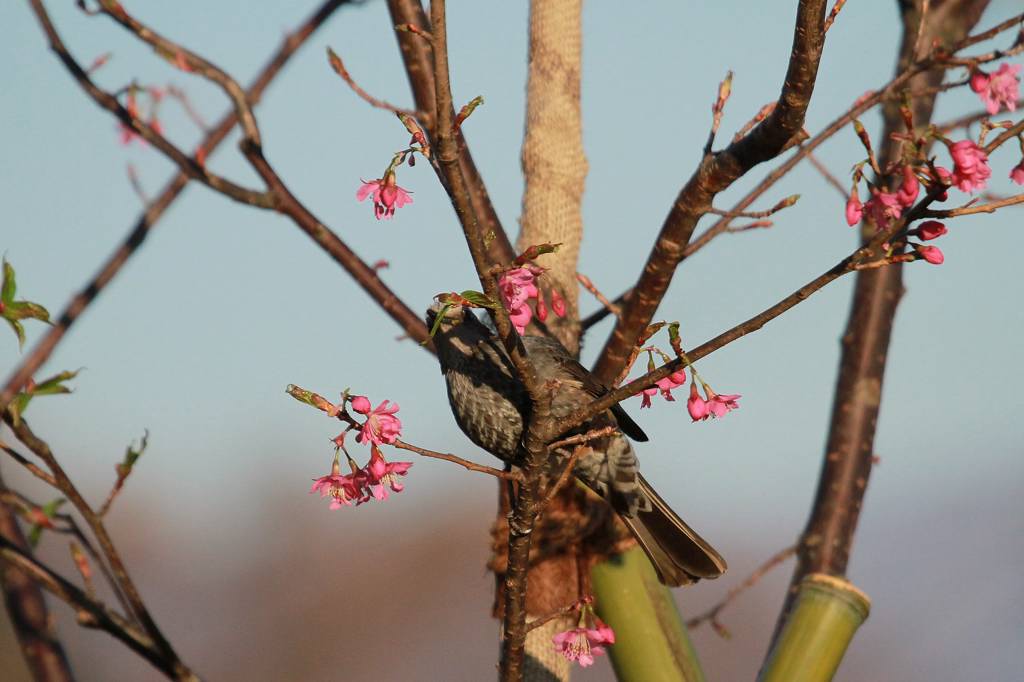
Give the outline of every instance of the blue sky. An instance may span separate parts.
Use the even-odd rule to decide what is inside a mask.
[[[487,460],[453,425],[434,359],[408,341],[335,264],[283,217],[237,205],[195,185],[169,211],[145,246],[73,330],[40,375],[83,366],[74,395],[34,402],[28,416],[94,496],[101,495],[125,446],[148,428],[151,445],[118,506],[119,513],[194,532],[193,542],[228,543],[244,558],[260,531],[246,510],[254,498],[287,499],[288,523],[332,533],[396,522],[394,532],[415,534],[424,507],[467,504],[479,516],[491,513],[492,482],[442,463],[416,461],[403,494],[387,504],[334,514],[305,494],[311,478],[327,471],[333,425],[283,394],[290,382],[330,395],[344,388],[399,403],[408,441]],[[999,568],[1020,561],[1021,446],[1019,340],[1024,327],[1020,279],[1011,274],[1024,243],[1019,210],[951,221],[943,266],[909,266],[885,386],[874,470],[849,576],[876,599],[877,626],[857,638],[865,661],[910,609],[925,625],[939,613],[930,596],[961,580],[984,582],[963,601],[978,613],[1022,596],[1017,579]],[[726,138],[778,93],[791,41],[793,11],[744,11],[717,3],[590,3],[586,4],[583,98],[587,175],[581,269],[609,296],[632,284],[676,192],[698,163],[718,82],[729,68],[736,73],[720,136]],[[804,525],[821,459],[851,281],[845,278],[772,323],[702,361],[700,371],[719,392],[743,394],[740,410],[717,422],[690,425],[681,401],[638,412],[638,400],[626,405],[652,438],[638,449],[646,476],[724,555],[743,555],[727,579],[739,580],[762,557],[793,541]],[[294,60],[258,109],[267,156],[297,195],[367,261],[390,260],[384,279],[415,310],[426,309],[434,292],[473,287],[473,272],[447,199],[425,165],[399,172],[416,201],[389,222],[375,222],[370,207],[353,199],[361,178],[376,178],[408,137],[393,116],[369,108],[345,88],[325,63],[324,46],[334,47],[364,89],[403,106],[411,100],[382,2],[344,9]],[[18,270],[21,294],[57,312],[127,232],[141,208],[124,172],[131,162],[152,195],[173,170],[153,149],[119,146],[114,121],[89,101],[51,56],[27,7],[7,2],[0,9],[4,82],[1,249]],[[757,206],[764,209],[792,192],[803,196],[769,231],[724,236],[680,268],[659,317],[681,321],[685,342],[694,346],[771,305],[850,252],[857,236],[842,220],[842,198],[809,167],[800,166]],[[524,110],[526,3],[452,3],[449,29],[455,98],[487,100],[465,126],[475,157],[507,230],[516,228],[522,188],[519,159]],[[129,4],[127,9],[246,81],[306,9],[291,3],[184,2]],[[806,127],[813,133],[891,75],[897,31],[894,8],[850,2],[830,33]],[[114,52],[96,80],[113,90],[131,80],[183,86],[209,121],[227,107],[219,91],[156,58],[107,19],[83,17],[70,3],[49,3],[57,25],[81,62]],[[842,180],[863,154],[850,130],[823,146],[818,157]],[[248,185],[258,185],[231,143],[208,161],[214,169]],[[1010,651],[979,631],[979,654],[995,679],[1010,670]],[[1007,174],[1020,155],[1012,143],[993,156],[993,193],[1012,193]],[[171,137],[190,149],[198,135],[171,101],[162,117]],[[980,109],[971,92],[955,91],[939,102],[936,121]],[[940,676],[958,654],[947,650],[955,635],[934,631],[927,652]],[[0,334],[0,373],[6,375],[20,357],[13,334]],[[742,179],[715,202],[725,209],[763,176],[768,165]],[[606,322],[588,335],[583,358],[593,359],[610,328]],[[983,27],[1017,10],[1004,0],[992,3]],[[985,626],[994,634],[1014,625],[1007,613]],[[878,116],[863,119],[878,137]],[[29,324],[29,348],[42,329]],[[962,531],[952,542],[943,527]]]

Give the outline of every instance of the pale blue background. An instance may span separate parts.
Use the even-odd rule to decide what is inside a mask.
[[[335,426],[282,392],[292,382],[330,395],[344,388],[398,401],[409,441],[480,458],[452,423],[434,360],[407,340],[342,271],[284,218],[237,205],[195,185],[175,204],[142,250],[74,329],[40,376],[84,366],[73,396],[34,402],[28,416],[95,500],[104,495],[126,444],[149,428],[151,446],[112,513],[111,525],[168,635],[188,660],[211,679],[488,679],[496,650],[485,561],[493,482],[444,463],[416,460],[404,493],[385,503],[334,513],[306,493],[311,478],[327,472]],[[874,598],[874,612],[851,649],[839,680],[1011,680],[1019,670],[1022,538],[1020,380],[1021,212],[957,219],[940,243],[947,260],[943,267],[909,266],[887,377],[873,473],[849,577]],[[717,84],[728,68],[736,74],[722,128],[724,140],[778,93],[789,52],[795,3],[594,3],[586,4],[583,97],[588,176],[584,208],[587,231],[579,266],[610,296],[631,285],[675,194],[700,158]],[[719,392],[743,394],[742,409],[719,422],[690,425],[681,401],[634,414],[652,437],[640,450],[647,478],[731,560],[727,578],[680,593],[687,613],[712,603],[768,555],[792,542],[803,527],[818,475],[851,279],[844,279],[762,330],[703,360],[699,369]],[[401,105],[411,101],[383,2],[342,9],[289,66],[258,110],[267,155],[299,197],[366,260],[389,259],[384,278],[416,311],[426,307],[433,293],[473,286],[473,274],[447,200],[426,165],[399,172],[416,200],[391,222],[374,222],[370,206],[354,201],[360,178],[376,178],[408,136],[390,115],[365,106],[327,68],[323,48],[331,44],[365,90]],[[3,101],[0,247],[18,270],[21,294],[57,312],[121,239],[141,209],[124,172],[132,162],[153,195],[173,170],[154,150],[119,146],[114,120],[88,100],[53,57],[26,5],[6,2],[0,8]],[[802,166],[763,200],[762,209],[793,192],[804,198],[768,231],[723,237],[681,268],[660,315],[682,321],[686,344],[694,346],[775,302],[844,256],[856,239],[842,219],[842,199],[808,166]],[[520,207],[527,3],[451,2],[449,30],[456,100],[487,99],[465,128],[505,227],[514,231]],[[128,2],[127,9],[246,81],[313,3]],[[890,79],[898,32],[893,2],[850,2],[830,33],[806,127],[816,132],[864,92]],[[113,90],[132,79],[184,86],[210,122],[227,106],[217,90],[158,59],[107,19],[83,17],[70,2],[48,4],[79,61],[115,52],[96,80]],[[711,680],[750,679],[758,666],[791,566],[786,565],[724,615],[735,636],[726,642],[703,630],[695,634]],[[104,636],[80,631],[66,617],[61,623],[84,679],[154,679],[154,673]],[[844,181],[863,153],[848,130],[821,149],[820,158]],[[209,160],[215,170],[254,186],[257,181],[230,143]],[[993,157],[993,193],[1014,192],[1006,176],[1020,155],[1012,143]],[[172,101],[162,116],[171,137],[191,149],[197,134]],[[943,98],[936,121],[980,108],[970,91]],[[0,376],[19,359],[14,335],[0,333]],[[725,209],[763,175],[759,167],[716,202]],[[1020,8],[1010,0],[996,0],[981,24],[986,28]],[[592,359],[610,327],[593,331],[584,354]],[[61,540],[49,539],[48,557],[68,568]],[[21,670],[8,652],[0,672]],[[878,116],[864,119],[877,139]],[[29,324],[30,346],[43,328]],[[7,478],[25,480],[5,461]],[[605,666],[585,678],[608,679]]]

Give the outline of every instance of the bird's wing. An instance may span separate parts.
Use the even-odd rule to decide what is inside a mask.
[[[609,389],[598,381],[590,371],[566,353],[561,359],[562,367],[573,379],[577,380],[588,394],[595,398],[600,398],[608,393]],[[619,403],[609,408],[615,418],[620,429],[631,439],[638,442],[648,442],[648,437],[642,429],[626,412]]]

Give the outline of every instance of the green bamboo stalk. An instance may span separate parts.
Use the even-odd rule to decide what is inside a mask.
[[[693,647],[669,589],[660,583],[651,564],[638,546],[593,567],[592,582],[598,615],[613,628],[617,642],[607,649],[618,680],[622,682],[704,682],[705,678]]]
[[[855,633],[870,613],[870,600],[865,594],[844,579],[820,573],[808,575],[801,583],[795,605],[767,662],[759,677],[759,682],[828,682],[832,679]]]

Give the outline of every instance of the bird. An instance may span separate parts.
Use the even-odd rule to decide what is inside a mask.
[[[653,564],[661,583],[675,587],[717,577],[724,573],[728,567],[721,555],[670,508],[639,472],[636,454],[625,436],[642,443],[649,438],[618,403],[565,435],[579,434],[609,426],[619,429],[611,436],[589,442],[590,449],[577,459],[573,473],[578,480],[609,502]],[[505,462],[514,465],[532,403],[500,339],[467,306],[434,304],[426,313],[427,328],[434,330],[433,340],[446,385],[451,410],[460,429],[475,444]],[[568,352],[558,340],[544,336],[526,335],[519,337],[541,383],[554,381],[551,409],[554,418],[564,418],[578,408],[607,393],[609,389],[601,383]],[[552,468],[565,461],[565,453],[552,457]],[[551,476],[556,477],[561,468],[553,468]]]

